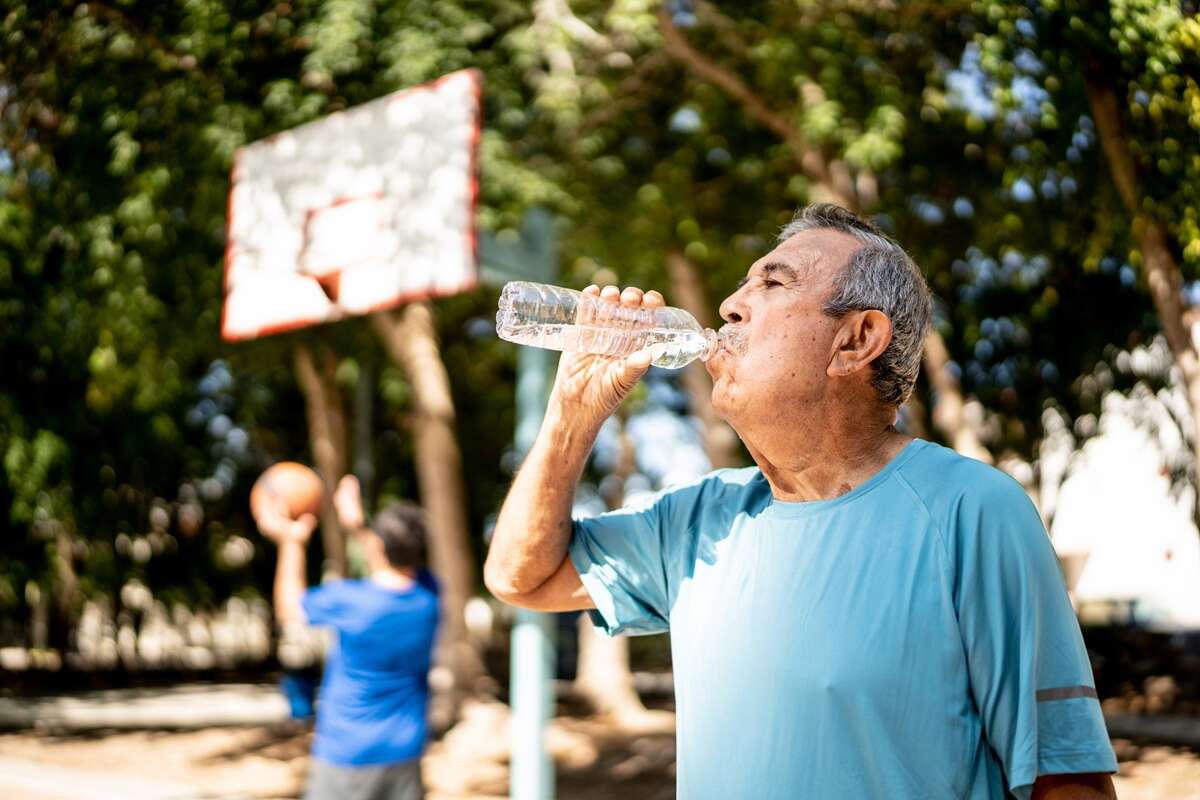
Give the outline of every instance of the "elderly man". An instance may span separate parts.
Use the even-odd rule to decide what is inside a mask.
[[[1109,773],[1116,770],[1079,629],[1040,518],[1019,485],[995,469],[896,431],[896,415],[916,380],[931,307],[927,285],[909,256],[869,223],[834,205],[804,208],[721,307],[721,316],[749,336],[745,355],[722,352],[709,361],[715,407],[742,438],[758,467],[718,471],[692,485],[666,490],[643,507],[571,522],[574,489],[599,427],[647,369],[652,354],[640,351],[622,360],[564,355],[543,427],[502,508],[485,571],[488,587],[507,603],[540,610],[592,609],[594,622],[611,634],[671,632],[678,712],[678,795],[683,798],[886,799],[1114,798]],[[662,305],[659,294],[609,286],[594,294],[630,306]]]

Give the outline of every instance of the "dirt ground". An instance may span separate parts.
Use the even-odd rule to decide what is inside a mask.
[[[301,794],[308,761],[311,733],[291,724],[187,731],[114,731],[67,735],[44,732],[0,734],[0,797],[33,800],[179,800],[295,798]],[[668,800],[674,797],[674,715],[657,710],[629,721],[567,715],[554,719],[547,741],[557,766],[557,796],[566,800]],[[430,800],[489,800],[507,797],[509,719],[506,705],[480,702],[465,709],[463,721],[432,746],[423,762]],[[1187,750],[1116,740],[1122,773],[1115,779],[1121,800],[1200,800],[1200,754]]]

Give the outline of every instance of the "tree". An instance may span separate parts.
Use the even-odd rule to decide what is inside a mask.
[[[304,413],[316,387],[335,409],[360,372],[378,377],[378,497],[413,496],[421,480],[412,435],[428,417],[473,446],[461,465],[469,491],[457,504],[456,592],[471,591],[483,521],[503,497],[507,477],[495,467],[510,446],[514,349],[488,335],[495,297],[484,291],[439,302],[425,329],[436,332],[455,413],[429,412],[428,396],[363,319],[230,347],[217,339],[228,168],[237,146],[460,67],[476,66],[487,76],[479,224],[503,237],[516,230],[525,208],[543,204],[564,217],[564,283],[584,286],[599,272],[614,281],[666,288],[667,299],[708,315],[801,202],[835,197],[870,214],[913,253],[938,297],[937,327],[916,399],[903,413],[911,429],[925,424],[954,446],[1035,457],[1047,402],[1070,418],[1093,414],[1108,386],[1098,366],[1164,330],[1188,373],[1189,345],[1179,296],[1194,297],[1197,259],[1197,23],[1185,7],[1139,0],[1043,3],[687,2],[543,0],[534,3],[418,0],[383,6],[361,0],[313,0],[259,7],[209,0],[178,6],[134,0],[118,3],[16,2],[0,21],[0,347],[7,380],[0,389],[0,495],[7,545],[0,559],[0,617],[69,619],[81,596],[114,593],[133,576],[165,595],[203,605],[261,585],[271,566],[263,552],[242,568],[221,562],[220,547],[250,526],[244,508],[249,483],[269,459],[307,457],[310,423],[325,424],[333,453],[348,450],[333,414]],[[686,379],[716,463],[731,459],[728,434],[706,413],[704,374],[695,368]],[[315,383],[292,371],[297,349],[310,351]],[[345,469],[346,452],[323,470]]]
[[[333,491],[348,468],[348,450],[345,408],[336,379],[336,357],[327,347],[322,349],[322,357],[319,367],[308,346],[298,344],[294,354],[296,379],[305,400],[310,442],[314,462],[324,487],[320,527],[325,563],[324,571],[338,577],[347,577],[346,533],[342,528],[333,506]]]
[[[1050,402],[1071,415],[1088,413],[1096,401],[1086,380],[1098,358],[1154,330],[1146,299],[1124,276],[1119,232],[1080,200],[1103,194],[1104,173],[1096,158],[1096,135],[1081,83],[1063,79],[1078,54],[1058,51],[1044,64],[1011,42],[1023,35],[1009,17],[1034,14],[1021,3],[876,4],[857,2],[761,3],[572,3],[570,19],[558,7],[558,38],[545,45],[565,51],[545,60],[536,100],[553,120],[574,196],[583,207],[566,249],[579,253],[570,278],[584,284],[600,266],[619,272],[621,281],[671,287],[661,253],[681,252],[697,267],[710,298],[727,293],[751,259],[764,252],[796,203],[832,198],[869,213],[913,253],[939,299],[920,392],[901,417],[920,426],[925,407],[944,441],[979,457],[1009,453],[1035,458],[1043,406]],[[1046,11],[1050,25],[1068,31],[1066,13]],[[1105,30],[1089,18],[1079,30]]]
[[[439,659],[453,675],[455,697],[470,691],[483,671],[482,659],[468,634],[463,610],[474,591],[478,575],[468,533],[466,493],[462,475],[462,459],[456,437],[455,412],[449,377],[440,355],[432,310],[428,303],[412,303],[397,315],[385,311],[372,315],[371,323],[395,362],[401,366],[413,387],[414,420],[411,428],[422,500],[429,516],[431,564],[443,582],[444,623],[440,636]]]
[[[460,67],[479,66],[489,82],[487,125],[482,138],[483,225],[511,227],[529,204],[563,205],[569,198],[522,148],[526,133],[509,125],[527,104],[519,48],[496,46],[529,19],[522,4],[417,1],[383,8],[352,0],[316,0],[262,7],[208,0],[179,7],[147,2],[10,4],[0,24],[0,329],[0,353],[10,378],[0,390],[0,500],[8,510],[3,523],[10,544],[0,562],[0,605],[20,608],[26,596],[58,597],[61,606],[74,606],[73,593],[114,595],[129,577],[146,578],[155,590],[204,604],[261,584],[270,565],[261,556],[247,569],[221,565],[218,544],[248,526],[244,495],[263,462],[284,457],[306,459],[306,427],[298,381],[311,402],[310,422],[322,472],[341,472],[346,463],[339,385],[358,362],[381,364],[387,356],[360,320],[232,347],[218,341],[226,200],[230,162],[237,146]],[[503,477],[494,474],[502,446],[489,435],[490,450],[468,466],[482,488],[471,503],[472,525],[481,527],[488,499],[503,491]],[[386,438],[384,494],[413,492],[412,464],[404,443]],[[403,376],[377,368],[391,423],[409,400]],[[482,295],[455,303],[445,325],[460,326],[493,301]],[[150,561],[132,560],[123,541],[154,541]],[[341,541],[329,524],[328,551],[337,565]],[[490,362],[500,375],[512,354],[494,352]],[[326,356],[322,343],[355,359]],[[298,353],[296,378],[284,367]],[[450,328],[454,342],[465,338],[460,327]],[[459,396],[487,395],[467,387]]]
[[[1068,2],[1032,8],[1023,3],[985,3],[987,26],[979,36],[979,48],[987,55],[986,70],[1002,79],[1024,72],[1050,72],[1036,128],[1050,133],[1072,118],[1099,140],[1100,171],[1108,177],[1096,192],[1083,196],[1091,235],[1080,239],[1079,265],[1094,270],[1097,257],[1120,260],[1139,270],[1160,328],[1174,355],[1191,408],[1191,441],[1196,462],[1190,478],[1194,488],[1200,489],[1200,357],[1186,317],[1189,302],[1189,281],[1194,281],[1200,258],[1200,228],[1197,224],[1195,180],[1200,172],[1196,134],[1200,127],[1200,54],[1200,22],[1182,6],[1142,0],[1115,0],[1100,4]],[[1031,166],[1044,169],[1050,159],[1067,155],[1078,161],[1077,136],[1068,145],[1039,154]],[[1020,100],[1003,96],[1000,101],[1010,107]],[[1193,506],[1200,522],[1200,504]]]

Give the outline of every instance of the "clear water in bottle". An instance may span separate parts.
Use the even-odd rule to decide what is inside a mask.
[[[658,367],[679,368],[698,358],[706,360],[723,347],[735,352],[744,351],[745,341],[742,329],[727,325],[719,332],[703,328],[690,313],[678,308],[630,308],[570,289],[544,284],[525,282],[510,282],[503,289],[500,298],[496,329],[500,338],[521,344],[569,352],[579,352],[622,357],[646,348],[654,354],[652,363]]]

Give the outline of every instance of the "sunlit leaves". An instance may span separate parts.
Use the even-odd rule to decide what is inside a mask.
[[[20,523],[48,522],[66,511],[62,506],[66,499],[62,483],[69,450],[68,444],[49,430],[39,430],[27,439],[15,434],[8,437],[2,454],[4,470],[8,476],[13,499],[9,513],[13,521]]]
[[[353,72],[364,66],[370,42],[371,30],[376,4],[371,0],[329,0],[323,3],[317,16],[302,29],[302,34],[315,44],[303,60],[305,82],[314,86],[323,86],[331,83],[335,77]]]

